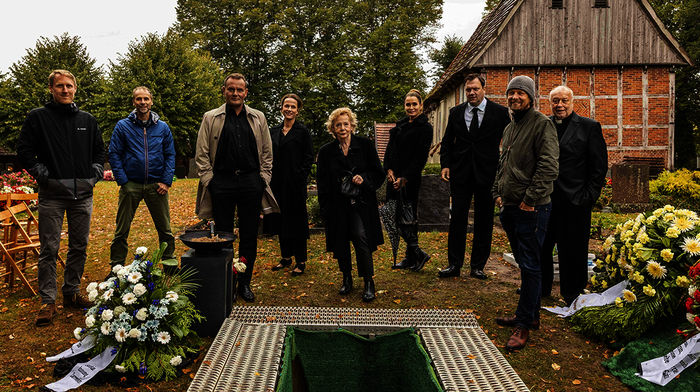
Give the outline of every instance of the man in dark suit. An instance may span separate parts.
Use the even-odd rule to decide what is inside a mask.
[[[559,264],[560,292],[567,304],[571,304],[586,287],[588,280],[588,271],[587,260],[592,208],[599,196],[604,183],[608,167],[606,143],[599,123],[591,119],[577,115],[573,110],[573,91],[565,86],[558,86],[551,91],[549,95],[553,115],[551,118],[556,127],[559,141],[559,176],[555,182],[552,197],[552,209],[549,224],[541,254],[542,278],[542,296],[551,296],[553,273],[553,262],[552,253],[555,243],[557,244]]]
[[[478,74],[468,74],[465,79],[465,93],[467,101],[451,109],[441,145],[441,176],[444,181],[449,181],[452,204],[448,240],[448,266],[439,272],[439,277],[459,276],[464,261],[469,207],[474,196],[474,233],[471,256],[471,276],[480,279],[488,279],[483,270],[490,254],[493,225],[494,203],[491,193],[499,158],[499,147],[504,128],[510,123],[508,109],[485,98],[485,79]]]

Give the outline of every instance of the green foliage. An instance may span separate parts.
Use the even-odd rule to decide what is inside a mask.
[[[117,121],[127,116],[133,108],[132,99],[132,89],[142,85],[149,88],[153,95],[153,109],[169,126],[173,134],[176,151],[179,156],[193,156],[198,131],[203,113],[220,105],[220,86],[223,76],[217,65],[208,54],[200,50],[192,49],[192,42],[172,31],[162,35],[150,33],[130,43],[127,53],[119,56],[116,62],[110,62],[109,76],[106,83],[107,93],[100,97],[101,106],[98,111],[105,138],[109,138]]]
[[[489,12],[493,10],[497,7],[501,0],[486,0],[484,11],[484,15],[488,14]]]
[[[597,211],[600,211],[605,208],[610,206],[612,199],[612,183],[610,178],[606,178],[606,182],[601,191],[600,195],[595,204],[593,208]]]
[[[436,64],[431,70],[431,76],[436,79],[441,77],[466,42],[464,39],[456,35],[449,35],[444,38],[443,45],[439,48],[430,50],[428,56],[431,61]]]
[[[427,163],[422,172],[422,175],[439,175],[441,171],[441,165],[438,163]]]
[[[314,225],[323,225],[323,219],[321,215],[320,206],[318,202],[318,196],[309,196],[307,199],[307,209],[309,218],[309,222]]]
[[[659,208],[665,205],[675,205],[681,208],[685,208],[700,212],[700,171],[696,171],[692,172],[686,169],[681,169],[673,172],[665,171],[660,174],[657,179],[650,182],[650,201],[654,207]]]
[[[28,112],[32,109],[43,106],[50,98],[48,87],[48,76],[53,69],[65,69],[74,74],[77,80],[77,91],[75,95],[75,102],[81,109],[94,114],[99,105],[94,98],[103,92],[103,70],[95,65],[96,60],[90,57],[85,46],[80,41],[79,36],[71,36],[65,33],[60,36],[56,36],[52,38],[40,37],[37,41],[35,47],[27,49],[27,53],[18,61],[10,66],[10,75],[9,79],[0,80],[0,107],[0,143],[4,146],[14,150],[19,132]]]

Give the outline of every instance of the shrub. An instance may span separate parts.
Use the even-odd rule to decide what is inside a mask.
[[[309,196],[307,199],[307,209],[310,223],[315,226],[323,224],[323,219],[321,215],[320,208],[318,201],[318,196]]]
[[[424,168],[422,174],[425,175],[439,175],[441,171],[441,167],[439,163],[428,163]]]
[[[594,206],[594,210],[599,211],[606,207],[610,206],[612,198],[612,180],[609,176],[606,180],[605,184],[602,189],[599,197]]]
[[[650,182],[650,201],[655,208],[659,208],[665,205],[674,205],[679,208],[684,208],[696,211],[700,211],[700,171],[690,171],[686,169],[681,169],[673,172],[665,171],[661,173],[657,179]]]

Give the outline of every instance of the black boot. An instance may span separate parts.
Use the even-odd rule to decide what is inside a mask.
[[[415,262],[411,256],[410,258],[408,254],[407,257],[395,265],[390,268],[393,269],[410,269],[414,267],[415,266]]]
[[[375,299],[376,298],[375,291],[375,285],[373,280],[370,276],[369,278],[364,278],[364,290],[362,296],[362,300],[365,302],[369,302]]]
[[[252,302],[256,299],[250,287],[250,282],[251,276],[242,276],[238,282],[238,296],[243,299],[247,302]]]
[[[415,265],[411,269],[416,272],[420,271],[430,259],[432,257],[417,246],[415,253],[416,255],[416,261]]]
[[[345,295],[351,292],[353,287],[353,282],[351,273],[343,273],[343,280],[339,292],[340,295]]]

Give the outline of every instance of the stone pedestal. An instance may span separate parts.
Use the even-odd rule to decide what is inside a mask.
[[[612,166],[612,202],[622,206],[643,205],[649,203],[649,167],[646,165],[624,164],[620,164]]]

